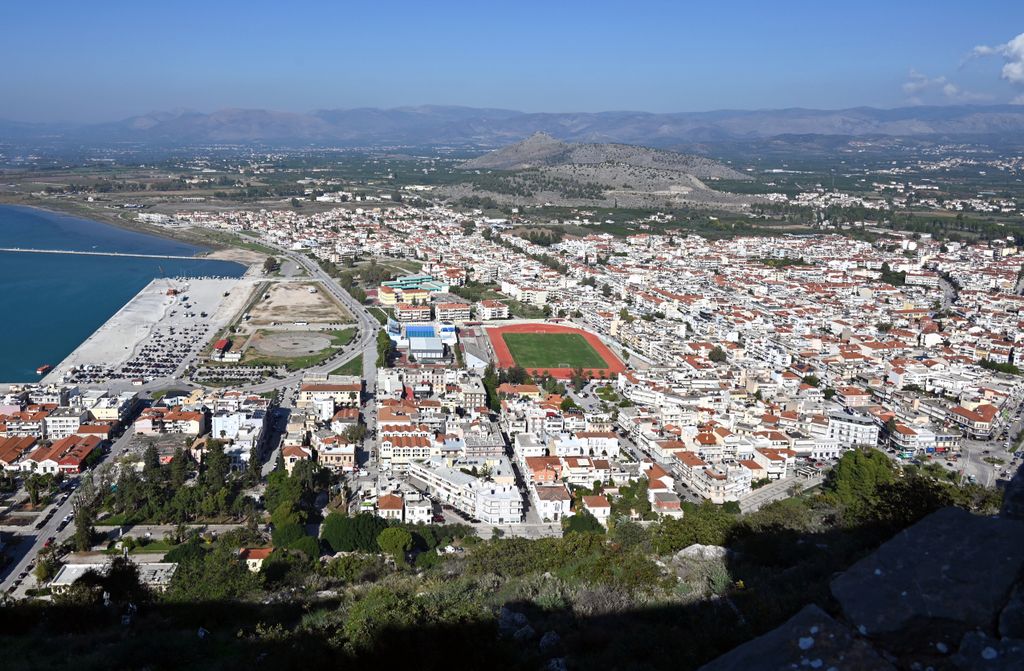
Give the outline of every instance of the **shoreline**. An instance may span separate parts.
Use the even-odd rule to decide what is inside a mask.
[[[209,312],[203,322],[212,334],[218,333],[234,315],[248,292],[238,290],[251,284],[253,280],[244,276],[237,278],[157,278],[152,280],[38,381],[42,384],[59,383],[70,370],[84,366],[104,366],[117,372],[129,361],[140,356],[143,345],[151,344],[154,335],[170,327],[176,330],[176,336],[163,336],[177,343],[185,343],[195,331],[196,319],[187,320],[180,296],[188,295],[194,310]],[[187,350],[178,350],[185,358],[175,362],[175,370],[203,349],[212,335],[187,346]],[[102,382],[118,386],[130,385],[130,378],[121,378]],[[171,296],[167,289],[178,289],[179,295]]]
[[[39,204],[21,199],[0,198],[0,205],[20,207],[48,214],[73,217],[151,236],[158,239],[182,242],[201,248],[190,259],[196,261],[219,261],[237,264],[243,269],[235,283],[250,280],[258,274],[266,256],[244,248],[207,242],[199,243],[196,236],[173,234],[181,232],[118,217],[110,212],[95,211],[75,203],[53,203]],[[0,381],[0,388],[13,384],[45,384],[58,380],[62,373],[72,366],[75,360],[91,350],[104,349],[95,347],[100,339],[129,335],[113,329],[111,325],[123,321],[123,317],[142,296],[151,290],[154,283],[160,281],[195,281],[201,278],[186,277],[182,278],[159,278],[151,281],[108,317],[99,327],[78,343],[63,359],[44,375],[33,379]],[[103,357],[90,356],[92,363],[103,363]],[[133,345],[128,353],[122,350],[117,354],[134,355],[136,349]],[[136,319],[132,319],[132,330],[143,325]],[[145,339],[146,335],[139,333],[136,340]],[[214,311],[210,324],[218,320]],[[157,322],[162,322],[163,316],[158,316]],[[150,333],[155,323],[149,326]],[[69,207],[58,207],[63,204]]]
[[[90,219],[108,225],[125,230],[152,235],[159,238],[185,243],[201,248],[195,257],[198,261],[216,252],[231,249],[241,249],[212,239],[208,236],[201,233],[191,235],[186,232],[195,232],[196,228],[180,229],[171,229],[122,218],[101,208],[94,209],[75,201],[47,201],[40,205],[34,197],[18,199],[8,198],[0,195],[0,205],[6,205],[24,207],[54,214]]]

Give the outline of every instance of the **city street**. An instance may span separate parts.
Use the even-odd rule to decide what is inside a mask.
[[[61,543],[74,534],[74,522],[69,523],[62,531],[58,529],[64,517],[71,513],[78,494],[78,476],[73,476],[63,491],[71,491],[70,495],[62,502],[56,504],[41,513],[39,519],[49,518],[41,529],[31,527],[18,529],[16,537],[19,541],[9,552],[14,559],[4,568],[0,578],[0,591],[6,592],[21,573],[28,572],[27,576],[11,594],[16,598],[25,597],[25,591],[37,585],[30,568],[34,566],[38,552],[42,550],[47,540],[52,537],[56,539],[54,543]],[[107,463],[112,463],[127,450],[134,436],[134,429],[129,427],[127,431],[113,443],[108,454],[103,461]]]

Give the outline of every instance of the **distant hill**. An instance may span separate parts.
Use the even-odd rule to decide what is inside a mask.
[[[442,187],[437,192],[452,199],[490,200],[496,203],[515,205],[603,206],[652,208],[685,206],[747,207],[758,198],[718,190],[704,181],[729,180],[748,180],[748,176],[717,161],[667,150],[625,144],[603,143],[566,143],[545,133],[536,133],[526,139],[461,163],[467,179],[463,182]]]
[[[0,122],[0,142],[62,139],[68,142],[133,142],[153,144],[212,143],[267,143],[285,145],[379,146],[384,145],[447,145],[463,147],[492,148],[519,142],[540,132],[564,142],[600,144],[614,143],[669,148],[691,144],[745,141],[783,136],[824,136],[847,137],[880,136],[919,137],[1004,137],[1020,141],[1024,133],[1024,106],[996,105],[988,106],[909,107],[885,110],[864,107],[841,110],[796,109],[655,114],[631,111],[588,113],[525,113],[512,110],[440,106],[403,107],[390,109],[362,108],[294,113],[255,109],[227,109],[207,114],[193,111],[156,112],[109,123],[83,125]]]
[[[539,132],[520,142],[504,147],[463,163],[462,167],[470,169],[522,170],[535,168],[573,165],[590,166],[605,164],[610,168],[616,166],[628,166],[678,172],[704,179],[750,179],[746,175],[715,161],[701,157],[663,150],[624,144],[573,144],[562,142],[543,132]]]

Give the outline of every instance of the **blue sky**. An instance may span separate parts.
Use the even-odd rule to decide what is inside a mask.
[[[629,2],[553,0],[546,2],[237,2],[232,0],[197,2],[10,2],[0,5],[0,119],[106,121],[154,110],[185,108],[209,111],[227,107],[264,108],[298,112],[324,108],[448,104],[540,111],[642,110],[655,112],[794,107],[902,106],[907,104],[994,103],[1024,100],[1024,37],[1017,50],[1010,41],[1024,32],[1024,2],[885,1],[837,2]]]

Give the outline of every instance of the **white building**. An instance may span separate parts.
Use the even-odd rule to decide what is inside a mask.
[[[82,424],[87,422],[89,418],[89,412],[83,408],[59,407],[51,412],[45,419],[46,436],[51,440],[56,441],[77,433]]]
[[[515,484],[501,484],[465,473],[458,469],[458,461],[451,467],[444,465],[441,459],[435,458],[425,462],[411,462],[408,466],[409,481],[469,516],[489,524],[517,524],[523,521],[523,500]]]
[[[543,485],[535,485],[531,483],[530,488],[531,501],[540,518],[545,521],[557,522],[571,514],[571,497],[565,486],[561,484]]]
[[[830,440],[836,441],[843,448],[850,448],[864,445],[873,447],[877,444],[879,431],[877,424],[869,417],[865,415],[839,412],[834,412],[829,414],[828,436]]]

